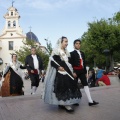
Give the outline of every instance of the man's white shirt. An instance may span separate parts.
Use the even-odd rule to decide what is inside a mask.
[[[80,59],[82,59],[81,53],[80,50],[75,49],[79,55]],[[83,66],[83,59],[81,65]]]
[[[80,59],[82,59],[81,54],[79,50],[75,49],[79,55]]]
[[[34,68],[38,70],[38,74],[39,72],[39,62],[37,58],[37,55],[32,55],[33,60]]]

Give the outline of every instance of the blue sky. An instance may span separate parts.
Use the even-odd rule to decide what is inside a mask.
[[[87,23],[99,19],[104,18],[108,18],[112,17],[114,13],[120,10],[120,0],[15,0],[14,7],[16,7],[21,17],[20,20],[20,25],[22,28],[24,33],[26,33],[29,31],[29,27],[32,26],[32,32],[34,32],[37,36],[39,40],[42,45],[46,45],[44,39],[47,38],[52,42],[53,47],[58,39],[62,36],[64,36],[68,37],[69,42],[68,49],[69,51],[73,50],[73,40],[79,38],[83,35],[83,33],[87,31],[88,27]],[[13,0],[0,0],[0,30],[2,30],[4,26],[5,22],[3,16],[7,11],[7,7],[8,9],[11,5],[11,1]]]

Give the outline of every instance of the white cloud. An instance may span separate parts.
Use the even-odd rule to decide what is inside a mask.
[[[82,7],[84,7],[81,5],[92,7],[98,7],[98,9],[104,9],[106,10],[115,9],[113,8],[120,4],[120,1],[118,0],[111,1],[107,0],[24,0],[23,4],[33,8],[45,10],[51,10],[53,9],[66,7],[69,8],[67,7],[72,7],[72,6],[74,7],[79,4],[81,8]],[[20,0],[19,0],[17,1],[22,1]]]
[[[35,1],[29,0],[25,0],[25,4],[31,7],[38,9],[48,10],[58,8],[71,6],[73,3],[84,1],[82,0],[33,0]]]
[[[35,8],[33,9],[49,10],[54,10],[60,8],[70,8],[78,6],[81,8],[87,7],[91,8],[95,9],[93,8],[98,8],[100,10],[111,11],[117,7],[119,6],[120,2],[119,0],[109,1],[111,0],[16,0],[14,4],[16,5],[14,6],[18,6],[22,8],[22,7],[26,8],[25,7]],[[7,0],[0,0],[0,6],[6,8],[11,5],[11,1]]]

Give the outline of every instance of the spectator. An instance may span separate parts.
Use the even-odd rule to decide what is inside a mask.
[[[95,76],[95,72],[93,68],[90,72],[88,82],[90,87],[95,87],[96,80]]]
[[[106,86],[111,85],[109,77],[107,76],[107,72],[104,72],[102,77],[100,79],[99,78],[97,82],[99,86]]]
[[[101,67],[98,67],[97,78],[98,79],[100,79],[102,77],[103,73],[103,71]]]

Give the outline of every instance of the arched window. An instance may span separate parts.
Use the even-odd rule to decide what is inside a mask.
[[[16,27],[16,21],[13,21],[13,27]]]
[[[11,16],[13,16],[13,12],[11,12]]]
[[[11,27],[11,23],[12,22],[8,21],[8,28]]]
[[[13,48],[14,42],[12,41],[8,41],[9,45],[8,48],[9,46],[9,50],[13,50]]]

